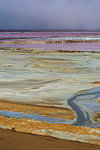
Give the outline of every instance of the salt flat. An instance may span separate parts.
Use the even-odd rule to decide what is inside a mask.
[[[87,52],[83,53],[72,53],[46,52],[38,53],[37,49],[37,53],[33,51],[32,53],[26,53],[6,51],[1,51],[0,54],[0,97],[3,101],[16,102],[26,104],[46,106],[55,106],[59,107],[70,108],[68,104],[68,100],[76,93],[93,88],[96,88],[100,86],[94,82],[99,81],[100,81],[100,54],[98,53],[91,53]],[[100,104],[96,101],[98,97],[90,101],[88,97],[89,96],[81,97],[82,100],[78,102],[81,106],[81,104],[86,107],[93,117],[94,116],[96,111],[99,111],[98,105]],[[90,111],[93,109],[93,104],[94,106],[94,111]]]
[[[100,81],[100,54],[94,53],[96,54],[88,53],[55,53],[47,53],[37,54],[33,52],[33,53],[24,54],[24,53],[20,55],[20,52],[15,53],[9,52],[0,52],[0,87],[1,93],[0,97],[9,99],[12,101],[16,101],[30,103],[37,103],[42,104],[66,106],[66,102],[68,98],[69,98],[75,93],[81,90],[83,90],[99,86],[99,85],[95,84],[91,84],[93,83],[91,82]]]

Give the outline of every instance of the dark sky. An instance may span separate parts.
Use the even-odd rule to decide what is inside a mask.
[[[0,29],[27,29],[31,30],[46,29],[82,29],[99,30],[100,28],[100,0],[0,0]]]

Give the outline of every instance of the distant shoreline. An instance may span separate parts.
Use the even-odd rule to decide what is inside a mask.
[[[1,29],[0,32],[100,32],[100,30],[80,30],[82,29],[77,30],[73,30],[69,29],[70,30],[65,29],[67,30],[58,29],[54,29],[50,30],[46,29],[34,30],[33,29],[31,30],[25,29],[27,30],[19,29],[21,30],[16,29],[12,29],[4,30],[6,29]]]
[[[89,51],[75,50],[76,51],[70,50],[61,50],[47,49],[43,49],[29,48],[21,48],[7,47],[0,47],[0,51],[11,52],[17,52],[22,53],[20,52],[28,54],[26,53],[38,53],[43,52],[41,53],[46,53],[50,52],[51,53],[56,53],[58,54],[61,53],[59,54],[64,53],[100,53],[100,51]]]

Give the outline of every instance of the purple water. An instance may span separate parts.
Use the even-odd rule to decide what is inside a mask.
[[[73,51],[89,51],[100,52],[100,43],[69,43],[67,44],[1,44],[0,47],[5,47],[20,48],[29,48],[38,49],[53,50],[58,50]]]
[[[88,43],[65,43],[67,44],[61,43],[43,44],[36,44],[25,42],[26,41],[30,41],[43,40],[43,41],[50,40],[63,40],[67,38],[72,38],[72,40],[76,40],[81,37],[81,39],[87,38],[96,39],[100,40],[100,32],[0,32],[0,43],[1,41],[0,47],[4,47],[21,48],[31,48],[36,49],[53,50],[57,50],[74,51],[87,51],[100,52],[100,44],[99,42],[95,43],[94,42]],[[18,42],[16,42],[12,44],[8,42],[3,44],[2,45],[2,41],[10,41],[8,40],[16,41]],[[24,44],[19,44],[18,41],[25,41]]]

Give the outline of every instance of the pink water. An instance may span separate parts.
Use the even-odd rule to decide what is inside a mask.
[[[89,37],[96,38],[100,39],[100,32],[0,32],[0,40],[3,41],[9,40],[18,41],[22,40],[24,41],[41,40],[41,39],[45,41],[46,40],[55,40],[55,38],[59,38],[59,40],[63,40],[61,39],[66,38],[73,37],[74,39],[78,37]],[[74,51],[89,51],[100,52],[100,42],[94,43],[90,42],[92,43],[70,43],[62,44],[64,43],[58,44],[60,43],[54,44],[37,44],[27,43],[21,44],[17,43],[13,44],[0,44],[0,47],[5,47],[22,48],[28,48],[39,49],[43,49],[47,50],[48,49],[57,50]]]

